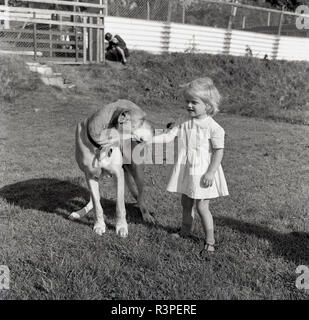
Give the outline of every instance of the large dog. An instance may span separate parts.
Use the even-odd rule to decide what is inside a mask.
[[[143,110],[133,103],[127,100],[118,100],[116,102],[106,105],[91,116],[78,124],[76,130],[76,160],[80,169],[84,172],[89,190],[91,195],[90,200],[86,206],[78,211],[70,214],[69,218],[74,219],[79,219],[87,214],[94,209],[96,220],[94,226],[94,230],[98,235],[102,235],[106,229],[103,213],[103,209],[100,203],[99,182],[99,177],[104,170],[115,176],[117,187],[116,216],[116,233],[122,237],[128,236],[128,227],[126,219],[126,212],[124,198],[124,188],[125,180],[131,193],[137,201],[139,207],[144,221],[153,223],[154,219],[146,208],[143,199],[144,174],[142,165],[134,162],[134,157],[132,157],[132,150],[136,147],[139,142],[147,141],[152,138],[154,131],[150,124],[145,118],[146,114]],[[134,187],[134,182],[137,187],[137,192]]]

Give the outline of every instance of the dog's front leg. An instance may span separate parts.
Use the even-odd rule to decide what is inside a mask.
[[[91,196],[90,199],[86,206],[79,210],[75,212],[73,212],[69,215],[69,219],[74,220],[78,220],[82,218],[88,214],[93,208],[93,202]]]
[[[89,189],[91,194],[91,198],[93,203],[96,220],[93,230],[99,235],[101,235],[105,233],[106,227],[104,220],[103,213],[103,209],[100,202],[99,183],[97,179],[96,178],[87,176],[86,178]]]
[[[124,197],[125,188],[124,183],[125,185],[124,176],[124,172],[122,168],[123,167],[119,167],[115,174],[117,187],[117,192],[116,213],[116,234],[122,237],[127,237],[128,233],[128,225],[126,219],[126,213]]]

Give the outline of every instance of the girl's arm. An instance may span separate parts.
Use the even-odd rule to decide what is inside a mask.
[[[214,176],[220,165],[223,157],[224,151],[224,142],[225,132],[223,128],[214,120],[212,118],[211,125],[210,134],[210,138],[212,146],[212,152],[211,161],[207,171],[202,178],[203,181],[206,188],[212,186],[214,178]]]
[[[206,173],[205,173],[203,177],[203,181],[204,185],[206,188],[212,186],[214,178],[214,176],[220,165],[223,157],[224,151],[223,147],[219,149],[214,149],[212,154],[211,161]]]
[[[149,141],[149,143],[168,143],[174,140],[176,137],[178,133],[179,128],[178,127],[174,127],[174,128],[170,130],[166,133],[160,134],[153,137],[152,140]]]

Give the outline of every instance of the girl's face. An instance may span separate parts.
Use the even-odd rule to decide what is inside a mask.
[[[184,98],[186,103],[186,108],[189,113],[190,117],[195,118],[201,118],[208,114],[206,110],[207,108],[204,102],[196,95],[188,91],[187,90],[184,94]]]

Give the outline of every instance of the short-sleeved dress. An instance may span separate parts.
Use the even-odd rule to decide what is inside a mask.
[[[200,119],[192,119],[183,123],[177,127],[175,127],[167,133],[154,138],[154,142],[169,142],[178,136],[178,158],[172,170],[170,178],[167,187],[167,191],[185,194],[189,197],[195,199],[209,199],[221,196],[226,196],[229,194],[225,177],[221,163],[214,177],[214,182],[212,186],[206,188],[202,180],[202,176],[206,173],[210,163],[213,149],[220,148],[224,148],[224,137],[225,133],[223,128],[211,117],[207,116],[206,118]]]

